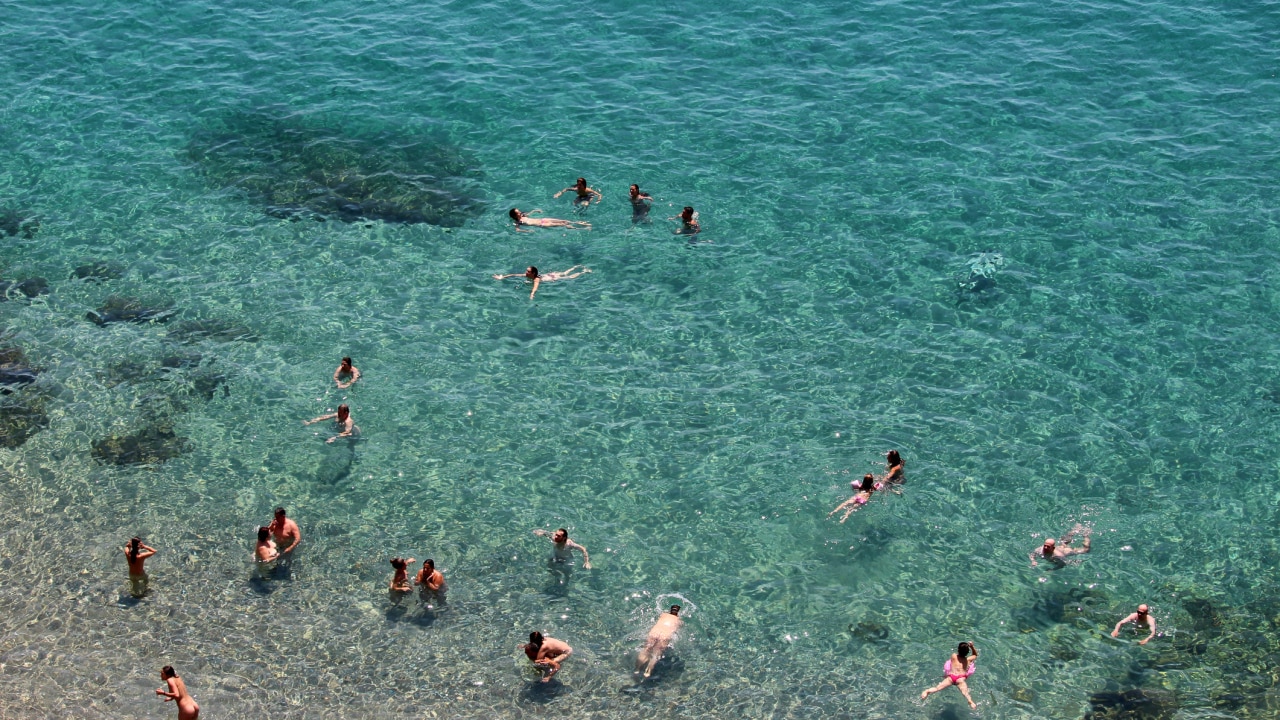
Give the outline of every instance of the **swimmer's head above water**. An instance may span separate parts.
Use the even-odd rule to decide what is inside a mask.
[[[131,539],[129,547],[129,556],[131,560],[136,560],[141,550],[141,538],[136,536]]]
[[[170,678],[177,678],[178,676],[174,668],[170,665],[166,665],[161,669],[160,673],[162,679],[166,680]]]
[[[668,612],[673,615],[678,616],[681,609],[681,605],[675,604],[670,607]]]
[[[539,278],[539,273],[538,269],[534,266],[529,266],[525,273],[525,277],[531,280]]]
[[[898,465],[902,463],[901,456],[897,450],[889,450],[886,455],[886,462],[891,465]]]
[[[257,538],[258,542],[264,542],[268,540],[270,531],[268,526],[259,526],[257,534]]]
[[[695,213],[694,208],[690,206],[685,206],[680,216],[681,220],[687,223],[692,221]]]
[[[344,404],[340,404],[337,409],[336,413],[338,422],[344,422],[348,419],[350,412],[348,405]]]
[[[397,570],[405,570],[407,566],[407,562],[404,558],[397,557],[390,559],[391,566]]]
[[[567,542],[569,536],[566,528],[558,528],[552,536],[552,541],[558,544]]]
[[[874,489],[875,479],[872,474],[865,474],[860,483],[861,484],[855,484],[855,489],[859,491],[865,491],[869,492]]]
[[[1056,546],[1056,540],[1051,537],[1045,540],[1042,549],[1042,554],[1046,557],[1050,557],[1054,554]]]
[[[286,509],[282,506],[277,506],[274,510],[274,514],[275,518],[282,520],[286,518]]]

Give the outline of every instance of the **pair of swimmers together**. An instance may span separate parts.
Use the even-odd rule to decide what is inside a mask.
[[[443,574],[436,567],[433,559],[427,558],[423,563],[414,580],[425,598],[429,593],[441,595],[448,589]],[[417,561],[413,558],[404,558],[396,557],[390,559],[390,565],[394,568],[394,573],[389,588],[393,600],[398,601],[400,597],[410,592],[411,588],[407,573],[409,565]]]
[[[257,541],[254,554],[254,559],[260,576],[265,576],[275,568],[276,561],[286,561],[292,558],[293,553],[301,543],[301,532],[296,522],[288,517],[284,507],[275,507],[272,523],[267,526],[259,526],[257,533]]]
[[[864,476],[861,481],[852,481],[851,485],[854,495],[839,505],[828,514],[828,518],[843,510],[845,511],[839,522],[844,523],[856,509],[867,503],[874,491],[880,490],[890,483],[900,483],[903,478],[903,462],[898,450],[890,450],[886,455],[886,471],[884,477],[877,481],[874,475],[869,473]]]
[[[681,605],[671,605],[669,610],[661,614],[647,634],[644,646],[637,652],[635,672],[642,672],[645,679],[650,677],[655,666],[661,659],[676,637],[683,623],[683,619],[679,617]],[[565,642],[535,631],[530,633],[529,642],[521,647],[526,655],[542,673],[541,682],[546,683],[561,669],[561,665],[572,653],[574,649]]]

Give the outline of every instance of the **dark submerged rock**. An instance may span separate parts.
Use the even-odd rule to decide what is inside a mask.
[[[92,282],[104,281],[120,279],[125,274],[125,268],[120,264],[108,261],[93,261],[76,267],[72,272],[71,279],[77,279]]]
[[[169,335],[177,341],[185,343],[191,343],[206,339],[222,342],[240,341],[249,342],[256,342],[261,338],[257,333],[244,326],[232,322],[214,319],[199,319],[195,320],[185,320],[172,326],[169,331]]]
[[[0,302],[16,297],[23,296],[27,298],[33,298],[50,292],[46,278],[35,277],[19,281],[0,281]]]
[[[0,233],[10,237],[20,236],[25,239],[32,239],[39,229],[41,220],[33,213],[15,208],[2,208],[0,212]]]
[[[1166,691],[1148,688],[1133,688],[1125,691],[1107,691],[1095,693],[1090,696],[1090,708],[1085,715],[1085,720],[1170,720],[1178,710],[1178,705],[1174,697]]]
[[[185,154],[216,187],[238,187],[263,204],[268,215],[294,220],[331,218],[343,221],[376,220],[392,223],[426,223],[453,228],[482,213],[484,206],[475,188],[480,175],[477,161],[452,145],[415,134],[363,133],[266,113],[234,113],[194,133]]]
[[[155,464],[177,457],[186,452],[190,444],[188,439],[176,435],[170,428],[150,426],[130,435],[113,435],[93,443],[92,455],[101,463],[122,466],[141,464]]]
[[[10,449],[20,447],[33,435],[48,425],[48,418],[43,408],[44,400],[38,397],[24,397],[19,393],[0,401],[0,447]]]
[[[85,317],[101,327],[118,322],[146,323],[151,322],[167,322],[176,312],[170,308],[150,306],[135,298],[115,296],[109,296],[97,310],[88,312]]]
[[[1072,587],[1066,590],[1058,589],[1048,590],[1037,595],[1029,607],[1016,608],[1012,614],[1019,629],[1024,632],[1046,629],[1057,623],[1067,623],[1082,620],[1089,622],[1094,608],[1106,606],[1109,601],[1106,594],[1099,590],[1081,587]]]
[[[39,373],[38,369],[29,367],[18,363],[0,363],[0,393],[9,394],[16,389],[35,382]]]

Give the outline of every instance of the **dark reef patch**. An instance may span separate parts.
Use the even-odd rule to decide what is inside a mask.
[[[170,337],[179,342],[186,343],[193,343],[203,339],[207,339],[222,342],[242,341],[247,342],[256,342],[261,338],[258,334],[244,326],[233,322],[214,319],[183,320],[170,327],[168,333]]]
[[[480,174],[477,161],[456,147],[423,134],[359,131],[314,121],[261,112],[226,114],[194,132],[184,153],[213,186],[240,189],[265,206],[268,215],[290,219],[379,220],[390,223],[425,223],[453,228],[482,213],[484,206],[475,189]]]
[[[109,296],[96,311],[89,311],[85,317],[99,326],[105,326],[112,323],[123,322],[141,323],[154,322],[165,322],[173,316],[175,311],[168,307],[151,305],[135,298],[116,296]]]
[[[75,268],[72,273],[71,279],[83,280],[87,282],[95,282],[119,279],[124,276],[126,270],[123,265],[108,261],[91,261]]]
[[[49,293],[49,288],[47,280],[41,277],[34,277],[19,281],[0,281],[0,302],[20,297],[32,298]]]
[[[19,208],[9,207],[0,208],[0,234],[10,237],[20,236],[24,239],[33,239],[40,227],[40,220],[34,213]]]
[[[189,439],[175,435],[171,428],[150,426],[129,435],[113,435],[93,443],[92,453],[95,459],[102,463],[122,466],[140,464],[155,464],[180,456],[189,448]]]

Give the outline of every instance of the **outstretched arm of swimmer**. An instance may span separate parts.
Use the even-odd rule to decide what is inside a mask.
[[[333,442],[340,438],[353,436],[354,430],[354,423],[349,418],[345,427],[341,432],[334,436],[325,441],[328,444]]]
[[[351,387],[354,383],[360,379],[361,375],[360,371],[353,366],[350,380],[344,383],[339,378],[341,368],[335,371],[334,379],[339,389],[345,389]]]
[[[602,202],[603,197],[601,193],[593,188],[588,188],[589,193],[595,196],[595,200],[598,204],[601,200]]]
[[[326,414],[304,422],[304,426],[308,426],[315,423],[325,420],[332,419],[337,417],[337,412],[334,413]]]
[[[557,199],[564,193],[572,190],[576,190],[576,185],[574,186],[570,186],[563,189],[557,192],[553,195],[553,199]]]
[[[1041,550],[1038,548],[1032,551],[1029,555],[1031,562],[1031,566],[1036,567],[1038,563],[1036,558],[1037,554]]]
[[[504,280],[509,278],[518,277],[524,277],[525,273],[513,273],[511,274],[496,274],[492,276],[495,280]]]
[[[572,541],[567,541],[567,548],[579,550],[583,555],[584,561],[583,565],[584,569],[591,569],[591,565],[588,554],[587,549],[583,546]]]
[[[1135,620],[1137,617],[1137,613],[1132,613],[1116,623],[1111,634],[1112,637],[1118,637],[1121,629],[1124,625]]]
[[[534,299],[534,297],[541,283],[541,277],[533,279],[533,286],[530,295],[530,300]]]

